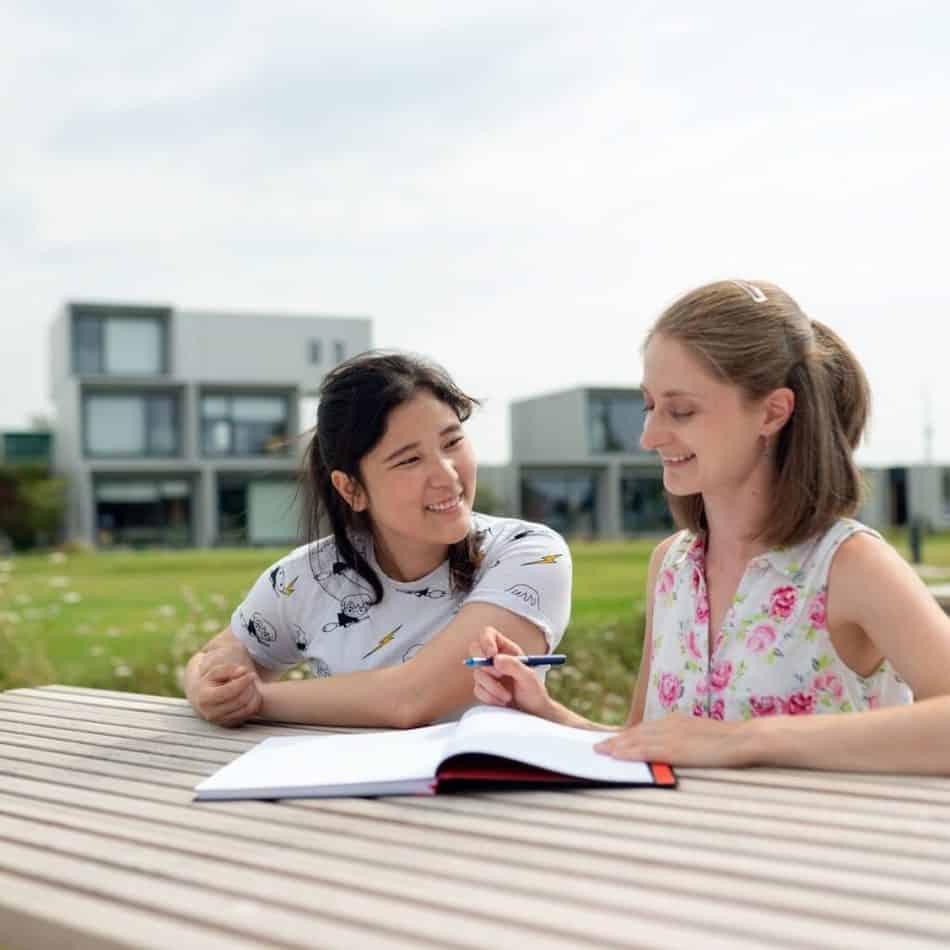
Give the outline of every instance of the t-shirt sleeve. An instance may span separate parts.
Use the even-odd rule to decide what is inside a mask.
[[[465,603],[481,602],[495,604],[534,623],[544,632],[549,651],[553,651],[561,639],[569,621],[571,603],[572,563],[569,548],[561,536],[549,528],[538,528],[516,523],[487,547],[485,561],[471,593],[465,598]]]
[[[231,619],[231,628],[235,636],[245,647],[254,661],[263,667],[274,670],[285,670],[295,665],[304,658],[301,650],[297,646],[297,627],[294,621],[291,600],[287,595],[285,586],[276,584],[274,579],[282,564],[278,562],[266,570],[256,581],[241,604],[235,609]]]

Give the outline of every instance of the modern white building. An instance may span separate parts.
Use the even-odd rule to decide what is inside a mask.
[[[310,422],[299,418],[301,397],[314,396],[326,371],[347,357],[371,348],[372,324],[369,318],[200,312],[153,305],[68,302],[51,328],[51,395],[56,408],[53,468],[67,483],[66,537],[100,545],[125,544],[193,545],[286,543],[296,538],[295,477],[305,440],[296,434]]]
[[[580,387],[513,402],[510,408],[511,454],[508,497],[514,512],[527,519],[545,523],[568,536],[610,538],[666,532],[672,525],[663,493],[661,465],[655,453],[642,450],[639,443],[644,420],[642,392],[637,388]]]

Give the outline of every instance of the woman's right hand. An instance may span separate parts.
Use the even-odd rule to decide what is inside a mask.
[[[262,699],[259,679],[255,671],[247,666],[217,659],[212,654],[203,658],[194,692],[189,698],[196,711],[209,722],[228,727],[238,726],[254,716],[260,710]]]
[[[475,697],[484,704],[510,707],[547,719],[556,720],[555,703],[547,692],[544,684],[534,671],[515,658],[524,653],[519,645],[492,627],[486,627],[477,642],[470,644],[470,655],[493,658],[493,666],[476,667],[473,671]]]

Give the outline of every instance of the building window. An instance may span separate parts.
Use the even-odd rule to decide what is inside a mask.
[[[294,481],[269,478],[249,478],[232,475],[222,475],[218,483],[218,530],[217,543],[224,545],[249,544],[280,544],[291,543],[296,539],[299,513],[296,506],[296,486]]]
[[[623,533],[630,535],[666,531],[672,528],[673,523],[664,492],[662,476],[643,473],[625,473],[620,481]]]
[[[85,455],[100,457],[150,457],[175,456],[180,454],[180,433],[177,395],[170,393],[86,393],[83,401]]]
[[[209,456],[227,456],[286,455],[289,451],[289,399],[282,395],[222,394],[205,394],[201,401],[202,452]]]
[[[167,374],[167,311],[138,311],[117,307],[80,307],[73,307],[73,366],[76,373],[82,375],[153,376]]]
[[[343,341],[336,340],[338,341],[334,341],[334,360],[337,365],[345,360],[345,345]]]
[[[320,365],[322,362],[322,342],[318,340],[309,340],[309,363],[312,365]]]
[[[185,479],[158,480],[151,479],[111,479],[97,481],[94,486],[98,545],[106,547],[115,544],[185,546],[192,542],[192,483]]]
[[[564,535],[591,537],[595,536],[597,524],[596,509],[597,477],[592,473],[534,473],[526,472],[521,479],[521,495],[522,515],[527,520],[543,523]]]
[[[640,438],[643,431],[643,398],[638,395],[590,395],[588,399],[588,427],[590,451],[594,453],[616,453],[641,454]]]

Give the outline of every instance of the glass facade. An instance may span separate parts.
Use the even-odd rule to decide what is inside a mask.
[[[148,457],[175,456],[180,454],[177,395],[171,393],[85,393],[83,401],[85,455],[98,457]]]
[[[563,535],[593,537],[597,530],[597,475],[591,472],[559,473],[538,472],[533,474],[529,471],[523,474],[521,481],[521,512],[525,519],[546,524]]]
[[[167,374],[167,311],[131,310],[127,308],[96,306],[80,306],[73,309],[72,342],[74,372],[81,375],[153,376]]]
[[[117,545],[140,546],[150,545],[173,546],[186,546],[192,543],[192,485],[188,479],[153,479],[113,479],[97,481],[94,486],[97,542],[102,547]]]
[[[665,531],[672,529],[673,521],[666,501],[661,474],[655,474],[626,472],[621,476],[620,491],[622,514],[622,530],[625,535],[632,535]]]
[[[591,393],[588,397],[588,426],[589,446],[592,453],[616,453],[643,454],[639,441],[642,434],[644,417],[643,412],[644,402],[639,394],[609,394]]]
[[[233,456],[286,455],[289,451],[289,399],[281,395],[220,394],[205,394],[201,400],[201,414],[202,452],[208,456]]]

